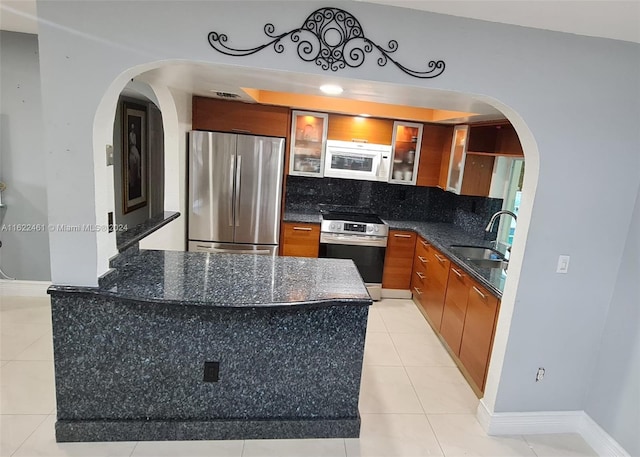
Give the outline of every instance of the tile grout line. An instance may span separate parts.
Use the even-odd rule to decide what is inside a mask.
[[[536,457],[538,457],[538,455],[533,446],[526,438],[526,435],[517,435],[520,436],[527,445],[534,455]]]
[[[32,431],[22,442],[11,454],[11,456],[15,455],[29,439],[39,428],[48,418],[51,414],[47,415],[44,415],[44,417]]]
[[[14,359],[10,360],[11,361],[28,361],[26,362],[33,361],[49,361],[53,362],[53,360],[51,359],[20,359],[16,358],[19,357],[42,339],[48,336],[49,335],[44,334],[39,337],[31,344],[28,346],[18,354],[16,355]]]
[[[440,449],[443,456],[446,457],[446,455],[443,448],[439,438],[427,414],[425,414],[426,419]]]
[[[139,442],[140,441],[136,441],[135,440],[134,445],[132,449],[130,455],[129,453],[129,457],[133,457],[134,454],[136,449]]]

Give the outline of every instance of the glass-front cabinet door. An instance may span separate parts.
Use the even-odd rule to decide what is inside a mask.
[[[317,177],[323,177],[324,162],[327,134],[328,114],[302,111],[292,111],[292,124],[290,148],[290,152],[289,175],[295,175]]]
[[[408,185],[416,185],[418,167],[423,129],[423,125],[418,123],[412,123],[396,121],[394,125],[392,146],[393,150],[393,157],[389,182]]]
[[[466,155],[468,132],[469,127],[466,125],[460,125],[455,127],[453,137],[450,156],[447,184],[446,190],[459,194],[460,194],[462,186]]]

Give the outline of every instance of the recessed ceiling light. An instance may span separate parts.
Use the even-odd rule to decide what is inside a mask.
[[[371,116],[370,114],[362,113],[364,114],[359,114],[360,117],[366,118]]]
[[[338,95],[342,93],[343,92],[343,88],[337,85],[327,84],[320,86],[320,90],[324,93],[330,95]]]

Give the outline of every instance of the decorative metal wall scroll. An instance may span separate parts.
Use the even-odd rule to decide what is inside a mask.
[[[428,69],[424,71],[413,70],[401,64],[389,55],[398,49],[397,40],[390,40],[386,48],[377,44],[366,37],[358,20],[351,14],[339,8],[321,8],[309,15],[301,27],[282,34],[276,34],[274,25],[268,22],[264,27],[264,32],[272,40],[264,44],[248,49],[235,49],[227,46],[228,36],[214,31],[209,33],[208,38],[210,45],[217,51],[230,56],[246,56],[254,54],[270,46],[278,53],[283,53],[285,49],[284,39],[289,36],[293,43],[297,43],[297,52],[299,57],[306,62],[314,62],[324,70],[337,71],[346,67],[356,68],[362,65],[367,54],[376,49],[381,53],[377,60],[378,66],[385,66],[389,61],[405,73],[418,78],[435,78],[444,72],[445,64],[442,60],[428,61]]]

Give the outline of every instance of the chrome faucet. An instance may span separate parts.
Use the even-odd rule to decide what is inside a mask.
[[[496,220],[502,215],[505,214],[510,215],[516,222],[517,220],[517,216],[513,212],[506,210],[501,210],[497,212],[496,212],[491,218],[485,229],[486,232],[490,232],[492,230]]]

